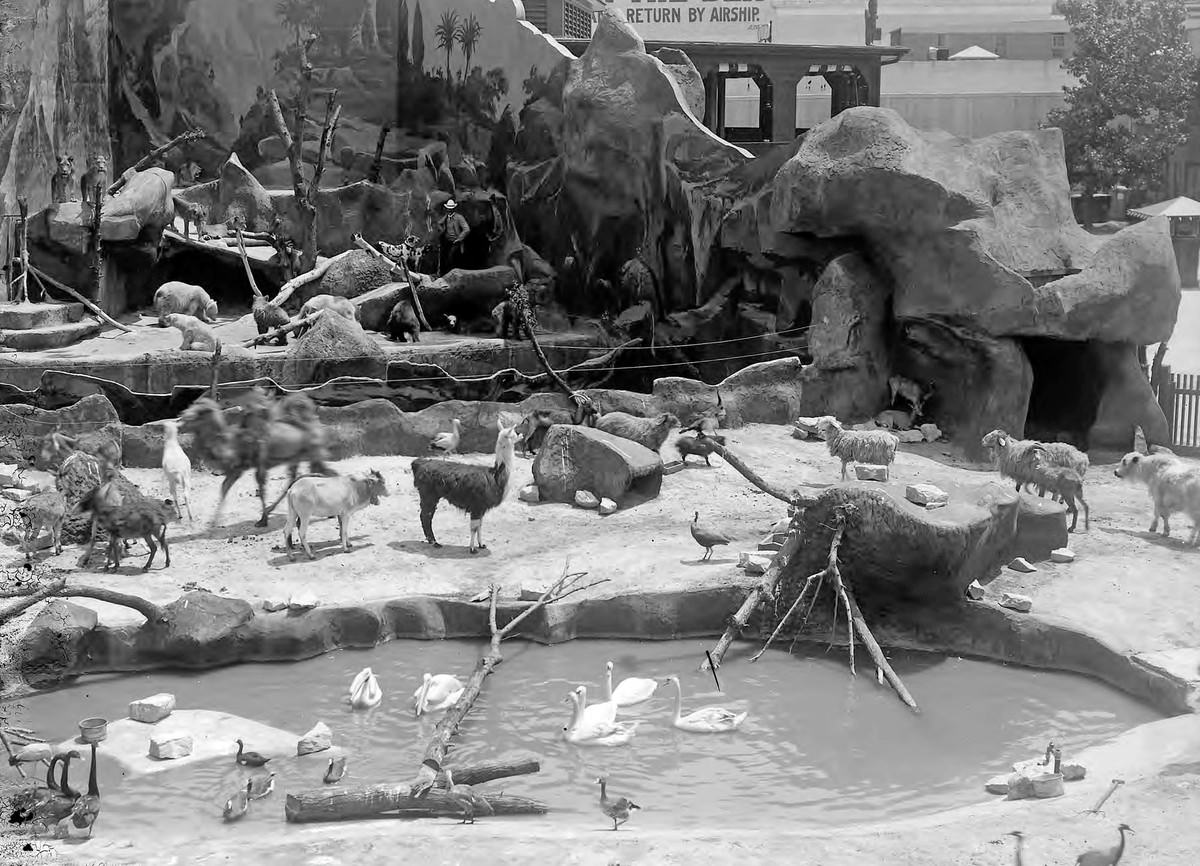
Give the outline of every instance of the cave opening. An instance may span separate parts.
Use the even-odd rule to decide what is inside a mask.
[[[172,255],[162,257],[155,265],[144,290],[128,298],[128,309],[152,309],[154,292],[165,282],[176,280],[202,286],[218,305],[220,317],[238,317],[251,311],[253,298],[243,266],[238,260],[183,248]],[[258,288],[269,298],[277,293],[282,284],[264,272],[262,268],[255,268],[254,275]]]
[[[1086,450],[1090,430],[1095,422],[1105,387],[1106,368],[1089,342],[1040,337],[1021,339],[1021,345],[1031,365],[1033,380],[1025,427],[1025,438],[1047,441],[1064,441]]]

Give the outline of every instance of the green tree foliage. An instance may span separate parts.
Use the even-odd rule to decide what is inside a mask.
[[[1069,176],[1089,194],[1119,183],[1142,189],[1159,187],[1165,160],[1186,140],[1188,110],[1194,95],[1197,66],[1183,28],[1186,12],[1183,0],[1065,0],[1058,7],[1065,16],[1075,40],[1075,53],[1062,64],[1079,81],[1076,86],[1065,88],[1067,107],[1050,112],[1047,124],[1062,128]]]
[[[452,53],[458,32],[459,20],[457,11],[450,9],[444,9],[441,18],[434,31],[438,49],[444,51],[446,56],[445,67],[446,85],[448,89],[453,81],[450,66]]]
[[[479,42],[482,32],[482,27],[473,13],[457,26],[455,37],[461,48],[464,58],[463,76],[470,74],[472,67],[471,63],[473,54]]]

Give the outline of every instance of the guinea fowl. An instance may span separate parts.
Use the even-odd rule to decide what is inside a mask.
[[[625,797],[609,798],[606,792],[606,777],[601,776],[595,780],[600,786],[600,807],[603,813],[613,821],[613,831],[617,830],[619,825],[625,823],[629,818],[632,810],[638,810],[642,808]]]
[[[451,453],[455,452],[459,444],[461,436],[461,420],[456,418],[451,420],[452,430],[447,432],[441,432],[435,435],[429,446],[431,451],[435,451],[445,453]]]
[[[699,515],[697,510],[690,526],[691,535],[697,543],[704,547],[706,552],[700,561],[705,561],[711,558],[713,546],[727,545],[732,541],[727,536],[710,528],[702,526],[698,523]]]
[[[463,819],[460,823],[474,823],[476,815],[490,816],[495,814],[493,808],[483,796],[475,792],[471,786],[463,784],[454,785],[452,777],[452,771],[448,768],[444,768],[443,774],[448,790],[448,798],[460,807],[464,815]]]
[[[272,760],[254,751],[244,751],[244,744],[241,739],[237,739],[238,750],[235,756],[236,763],[242,766],[251,767],[260,767]]]
[[[247,790],[251,799],[260,799],[264,798],[273,792],[274,786],[275,772],[267,774],[257,774],[249,779]]]
[[[91,745],[91,760],[89,773],[88,790],[86,794],[82,795],[76,800],[71,812],[71,821],[77,829],[87,829],[90,838],[94,824],[101,811],[101,799],[97,777],[97,745],[94,741]]]
[[[346,756],[335,758],[331,758],[323,778],[324,784],[332,784],[336,783],[342,779],[345,773],[346,767]]]
[[[1127,824],[1123,823],[1117,827],[1120,837],[1119,842],[1110,849],[1092,849],[1078,856],[1076,860],[1076,866],[1116,866],[1122,858],[1126,845],[1125,832],[1131,833],[1135,832]]]
[[[226,821],[235,821],[243,817],[249,809],[251,780],[248,780],[245,787],[241,789],[226,801],[223,811],[223,816]]]

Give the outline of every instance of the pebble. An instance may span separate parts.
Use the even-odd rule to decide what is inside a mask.
[[[1055,563],[1070,563],[1074,561],[1076,557],[1074,552],[1068,548],[1063,547],[1051,551],[1051,561]]]
[[[793,427],[791,434],[792,438],[800,440],[808,440],[810,433],[799,427]]]
[[[602,498],[600,501],[598,510],[601,515],[608,515],[614,513],[618,510],[617,504],[612,500],[608,498]]]
[[[176,734],[160,734],[150,738],[148,754],[150,758],[161,760],[175,759],[185,757],[191,754],[193,749],[193,740],[190,735]]]
[[[986,588],[977,580],[973,580],[968,586],[966,590],[967,597],[973,600],[982,600],[986,595]]]
[[[738,566],[743,569],[747,575],[763,575],[775,557],[762,554],[756,552],[742,552],[739,556],[739,561]]]
[[[936,424],[930,423],[919,425],[919,430],[927,442],[934,442],[941,438],[942,432]]]
[[[856,478],[861,481],[871,481],[886,482],[888,479],[888,467],[883,465],[861,464],[855,464],[855,471]]]
[[[518,497],[520,501],[531,503],[536,503],[540,502],[540,491],[536,484],[529,484],[524,486],[520,489]]]
[[[1008,568],[1014,571],[1022,573],[1033,573],[1039,570],[1023,557],[1017,557],[1008,564]]]
[[[575,505],[581,508],[592,509],[599,507],[599,500],[591,491],[581,490],[576,492],[574,499]]]
[[[905,495],[907,500],[917,505],[928,508],[934,508],[946,505],[949,499],[949,494],[934,485],[926,483],[907,485]]]

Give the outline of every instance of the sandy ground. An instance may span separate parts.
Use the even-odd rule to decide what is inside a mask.
[[[495,579],[507,592],[554,578],[569,555],[572,568],[611,580],[591,593],[612,594],[635,589],[677,589],[728,582],[750,583],[736,567],[737,550],[750,550],[785,508],[754,489],[717,458],[666,478],[659,499],[606,517],[564,505],[516,502],[516,489],[531,477],[530,461],[520,459],[510,499],[483,522],[489,551],[468,555],[466,515],[442,507],[434,526],[445,548],[434,552],[422,540],[407,458],[357,458],[338,464],[343,471],[376,467],[386,476],[392,495],[355,519],[351,553],[340,552],[333,522],[317,523],[310,532],[319,557],[315,565],[280,551],[282,515],[275,515],[266,531],[253,528],[258,506],[251,479],[238,482],[217,532],[203,528],[213,512],[219,479],[204,472],[195,481],[196,524],[173,526],[174,564],[142,574],[132,562],[119,574],[78,574],[71,580],[129,591],[166,603],[191,584],[245,598],[285,600],[293,591],[312,591],[326,604],[425,593],[471,595]],[[351,862],[681,864],[704,860],[711,863],[914,864],[996,864],[1013,862],[1008,830],[1021,829],[1031,836],[1027,862],[1070,864],[1088,845],[1115,843],[1115,823],[1126,821],[1139,831],[1124,862],[1132,864],[1194,864],[1200,845],[1200,719],[1191,716],[1132,731],[1128,739],[1088,757],[1089,777],[1057,801],[1004,803],[888,827],[824,833],[818,828],[712,828],[711,834],[640,834],[635,821],[618,833],[562,833],[550,819],[487,822],[467,829],[446,822],[376,823],[303,827],[283,840],[262,840],[262,850],[232,849],[216,834],[203,848],[185,854],[134,850],[102,837],[62,850],[77,862],[334,864]],[[1086,488],[1093,515],[1090,529],[1071,538],[1078,559],[1070,565],[1041,564],[1031,576],[1005,570],[988,591],[1017,590],[1033,596],[1035,611],[1061,617],[1132,651],[1162,654],[1185,676],[1200,678],[1194,648],[1200,647],[1200,552],[1181,546],[1187,523],[1181,519],[1170,542],[1148,536],[1150,509],[1146,491],[1112,476],[1114,456],[1095,457]],[[756,425],[727,432],[732,449],[781,487],[836,481],[839,468],[820,443],[793,441],[785,428]],[[991,475],[936,445],[902,446],[892,477],[946,484],[984,481]],[[738,539],[704,565],[686,527],[694,509]],[[1111,803],[1106,818],[1076,816],[1098,798],[1113,775],[1130,782]],[[79,599],[96,607],[104,622],[135,621],[137,613]],[[156,470],[130,470],[130,476],[150,492],[163,490]],[[71,569],[79,551],[70,549],[48,562]],[[272,489],[279,491],[282,475],[274,475]]]

